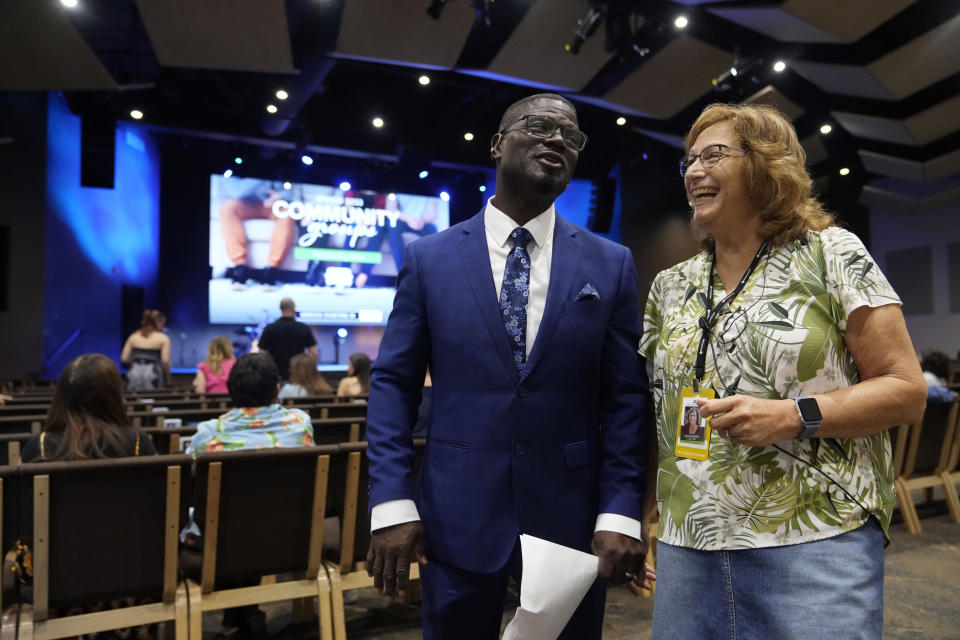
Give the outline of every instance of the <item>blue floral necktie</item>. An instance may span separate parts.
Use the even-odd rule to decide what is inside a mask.
[[[533,238],[529,231],[519,226],[510,233],[509,240],[513,247],[507,257],[499,301],[506,330],[510,340],[515,362],[518,369],[522,368],[526,360],[526,334],[530,271],[530,259],[526,247]]]

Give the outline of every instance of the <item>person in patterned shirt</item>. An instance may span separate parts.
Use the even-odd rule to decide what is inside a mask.
[[[838,227],[813,196],[803,150],[791,123],[773,107],[715,105],[704,110],[688,134],[681,170],[702,252],[656,275],[647,301],[641,350],[651,364],[658,433],[657,495],[660,513],[653,637],[881,638],[883,622],[883,546],[894,503],[889,427],[916,419],[924,408],[926,389],[895,293],[856,235]],[[684,389],[700,389],[698,404],[712,431],[705,461],[684,456],[677,435]],[[709,607],[691,607],[690,602],[710,602]]]
[[[187,450],[195,456],[201,451],[224,451],[245,449],[310,446],[314,444],[311,420],[308,414],[299,409],[284,407],[277,403],[279,376],[277,368],[269,354],[263,353],[246,354],[237,361],[230,373],[227,383],[233,409],[214,419],[201,422]]]

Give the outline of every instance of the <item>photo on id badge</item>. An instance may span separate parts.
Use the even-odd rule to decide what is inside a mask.
[[[689,443],[703,443],[705,439],[705,420],[701,416],[699,407],[697,404],[697,398],[692,398],[688,397],[683,399],[683,407],[682,412],[683,418],[679,438],[682,442]]]

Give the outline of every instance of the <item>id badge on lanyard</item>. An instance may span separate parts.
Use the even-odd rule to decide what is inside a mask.
[[[699,460],[706,460],[709,454],[711,431],[709,418],[702,417],[697,400],[701,398],[709,400],[715,397],[714,389],[707,388],[701,388],[697,392],[691,387],[684,387],[681,392],[681,409],[679,413],[676,432],[676,440],[675,453],[677,457]]]

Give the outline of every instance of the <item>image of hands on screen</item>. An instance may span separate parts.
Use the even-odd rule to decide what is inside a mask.
[[[384,324],[392,306],[398,272],[408,243],[449,227],[449,203],[434,197],[365,190],[342,190],[337,187],[212,175],[211,180],[210,223],[210,254],[211,276],[209,289],[210,323],[256,323],[275,313],[281,297],[294,297],[302,321],[315,324]]]

